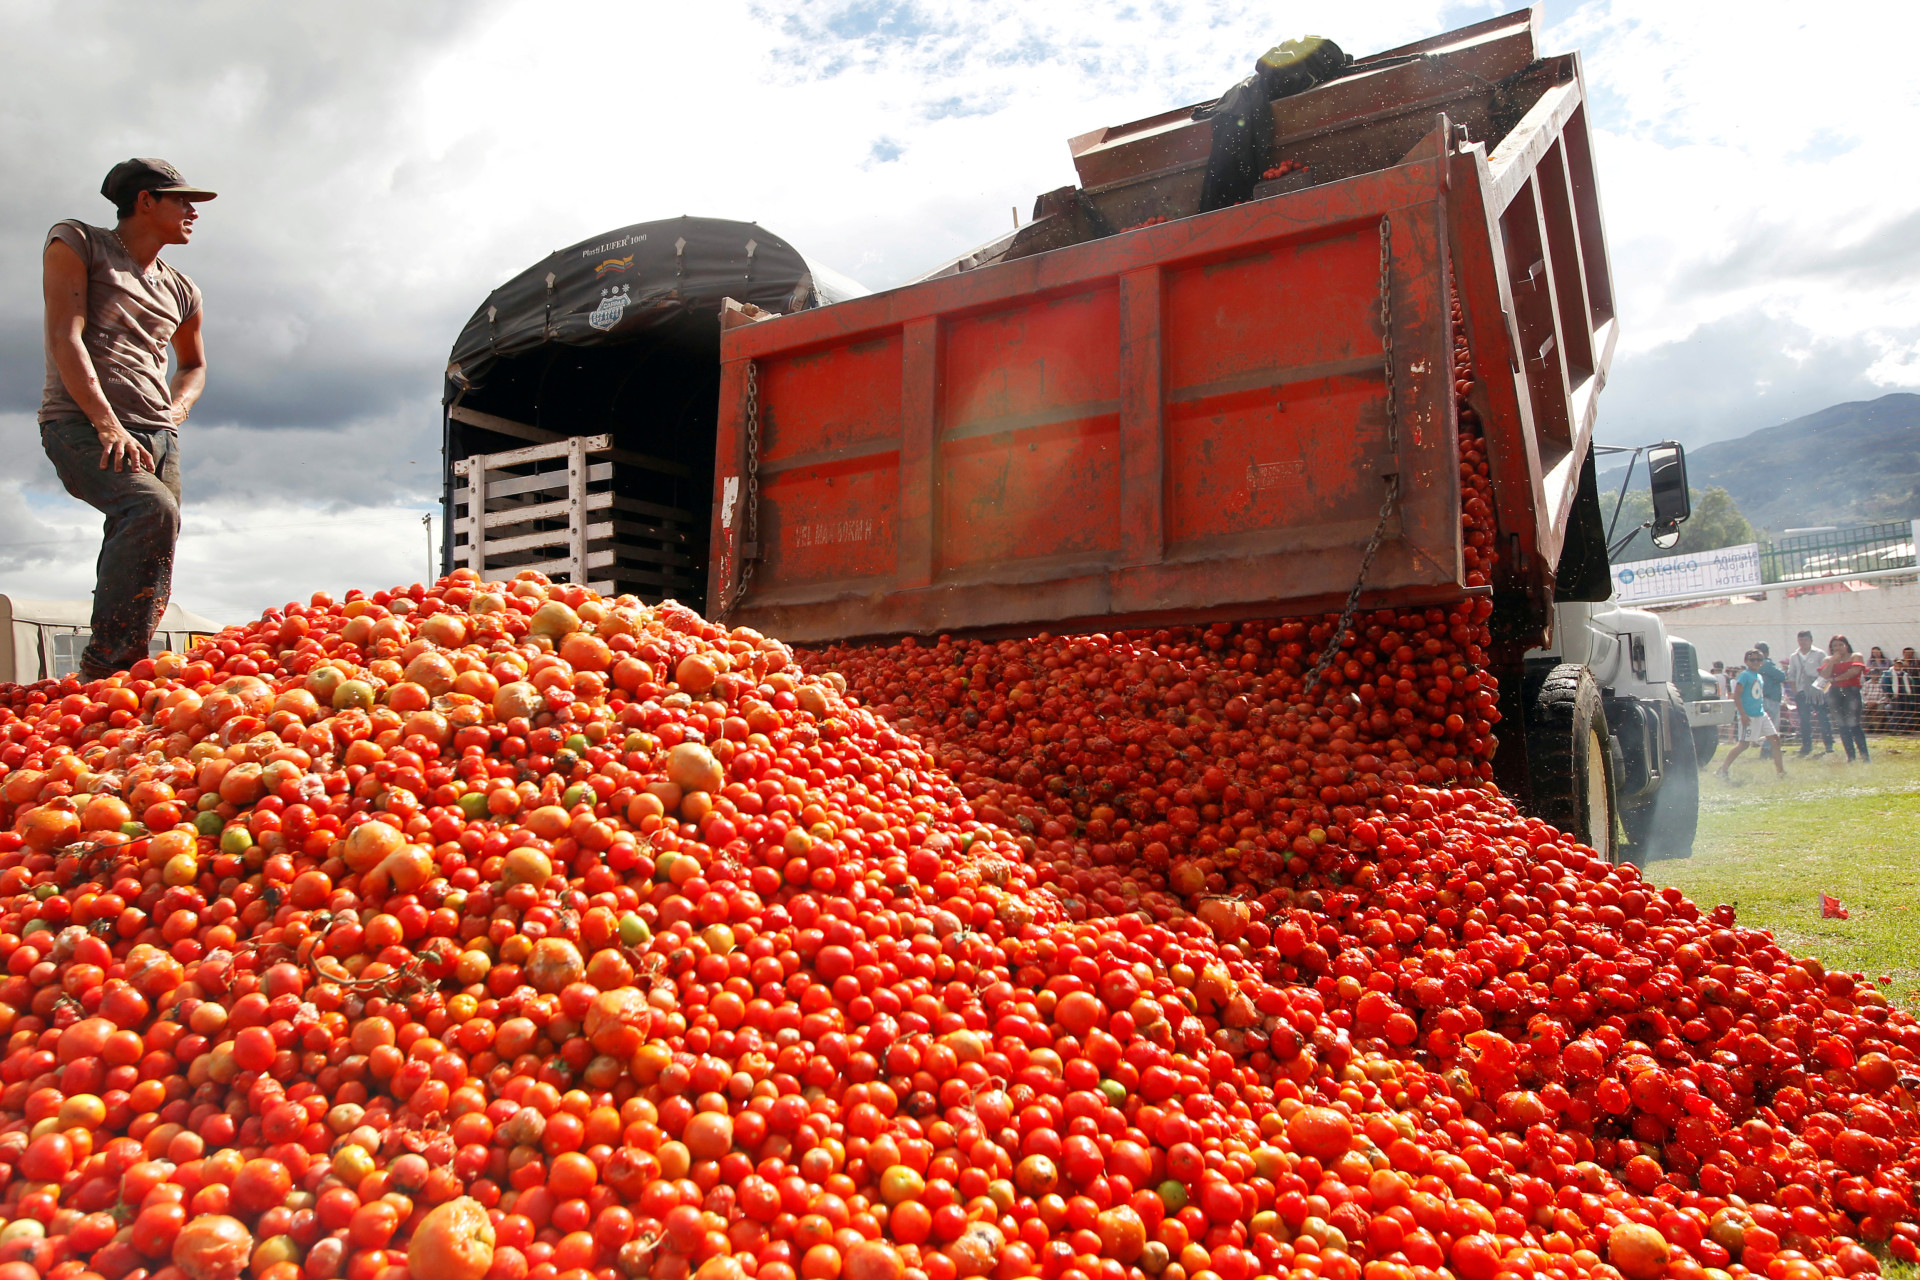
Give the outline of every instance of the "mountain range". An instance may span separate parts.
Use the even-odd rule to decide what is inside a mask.
[[[1705,445],[1687,452],[1688,479],[1693,489],[1725,488],[1754,527],[1779,535],[1784,529],[1826,525],[1843,526],[1920,518],[1920,394],[1894,393],[1869,401],[1843,403],[1734,439]],[[1616,467],[1599,475],[1599,487],[1609,510],[1625,469]],[[1645,464],[1635,468],[1633,488],[1645,488]]]

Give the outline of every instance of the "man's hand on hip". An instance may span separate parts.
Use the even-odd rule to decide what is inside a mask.
[[[115,422],[104,428],[96,427],[102,450],[100,468],[106,470],[110,462],[114,471],[121,472],[130,467],[135,471],[152,471],[154,467],[153,458],[145,446],[119,423]]]

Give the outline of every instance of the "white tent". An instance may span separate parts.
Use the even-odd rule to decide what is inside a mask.
[[[0,595],[0,681],[26,683],[47,678],[59,678],[76,672],[81,654],[91,636],[92,602],[34,601]],[[149,647],[150,655],[166,651],[185,652],[202,637],[219,633],[219,625],[170,602]]]

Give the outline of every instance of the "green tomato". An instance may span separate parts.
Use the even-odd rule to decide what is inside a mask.
[[[459,796],[457,803],[466,818],[471,821],[484,819],[488,813],[486,793],[478,791],[472,791]]]
[[[246,826],[237,824],[226,828],[220,835],[220,850],[223,854],[236,855],[244,853],[255,844]]]
[[[582,802],[586,788],[583,784],[576,783],[570,786],[563,794],[561,802],[562,807],[569,809]]]
[[[622,915],[618,922],[618,933],[623,944],[630,947],[637,947],[649,941],[652,935],[648,924],[636,913],[629,912]]]
[[[1175,1214],[1189,1203],[1186,1187],[1176,1179],[1168,1179],[1160,1184],[1156,1190],[1162,1201],[1168,1214]]]
[[[564,745],[567,750],[572,752],[576,755],[580,755],[589,749],[589,741],[583,734],[575,733],[566,739]]]
[[[1099,1090],[1111,1105],[1117,1108],[1124,1106],[1127,1095],[1125,1087],[1116,1080],[1106,1079],[1100,1083]]]
[[[196,809],[202,813],[214,810],[222,802],[217,792],[208,792],[201,796],[196,803]]]
[[[375,703],[375,693],[371,684],[360,680],[348,680],[343,682],[334,690],[331,700],[331,706],[336,710],[357,709],[371,709]]]
[[[224,820],[215,812],[208,810],[197,814],[193,820],[193,824],[197,833],[204,836],[219,836],[224,826]]]

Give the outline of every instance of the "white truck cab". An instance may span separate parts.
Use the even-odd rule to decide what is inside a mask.
[[[1541,679],[1533,710],[1539,715],[1542,697],[1561,706],[1545,713],[1553,720],[1565,715],[1570,734],[1553,734],[1575,754],[1573,775],[1585,782],[1586,795],[1578,805],[1584,819],[1580,835],[1603,855],[1637,862],[1690,855],[1697,821],[1700,771],[1716,751],[1719,728],[1735,721],[1732,701],[1703,696],[1693,646],[1670,635],[1657,614],[1612,603],[1557,602],[1552,642],[1526,654],[1527,669]]]
[[[1546,643],[1525,651],[1521,686],[1502,707],[1523,717],[1524,761],[1510,759],[1507,785],[1525,789],[1527,809],[1580,836],[1604,857],[1635,862],[1690,856],[1697,823],[1700,769],[1714,756],[1721,726],[1735,722],[1734,704],[1726,699],[1705,696],[1694,646],[1669,634],[1659,615],[1613,602],[1609,550],[1589,458],[1574,528],[1560,565]],[[1664,442],[1635,452],[1649,454],[1655,545],[1671,546],[1691,511],[1680,445]]]

